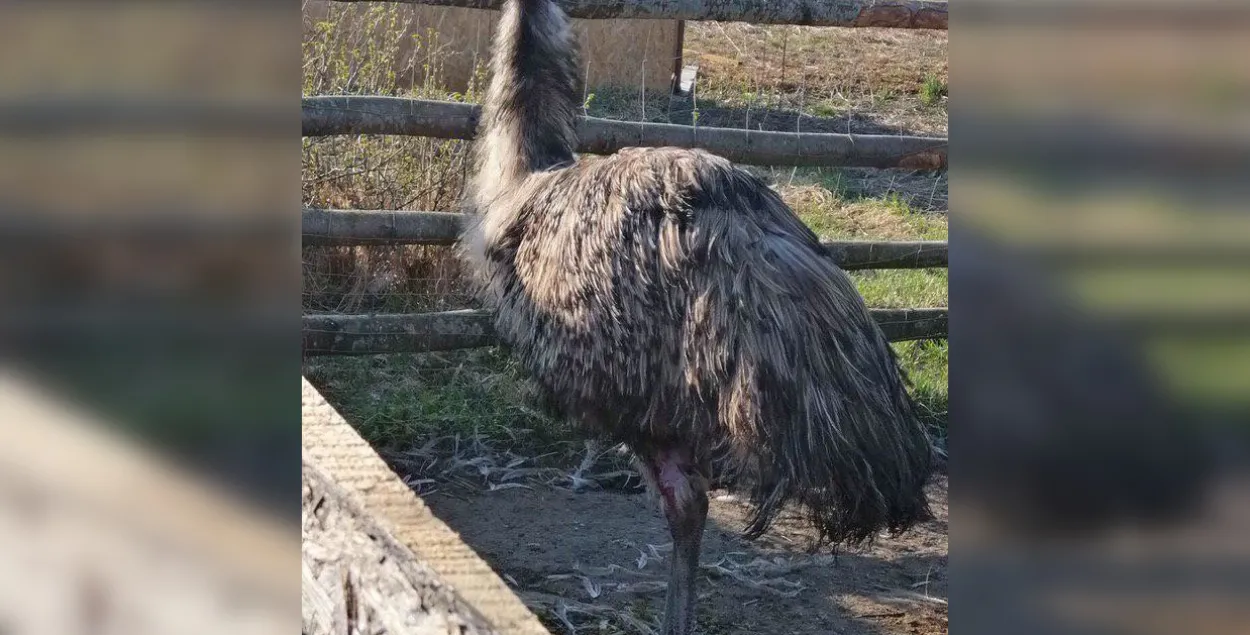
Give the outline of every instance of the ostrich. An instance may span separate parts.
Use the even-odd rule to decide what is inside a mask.
[[[788,502],[798,502],[817,532],[817,544],[862,543],[883,530],[902,531],[930,516],[923,490],[932,468],[932,448],[887,341],[846,274],[831,263],[817,238],[766,184],[722,158],[699,150],[630,148],[607,157],[580,159],[575,155],[576,60],[566,15],[550,0],[506,0],[494,43],[492,70],[476,148],[476,170],[467,204],[476,213],[460,244],[486,304],[494,309],[496,332],[556,406],[596,436],[627,444],[658,500],[674,543],[663,628],[667,635],[688,635],[694,625],[694,587],[708,505],[708,482],[713,476],[748,485],[753,512],[744,535],[758,538]]]

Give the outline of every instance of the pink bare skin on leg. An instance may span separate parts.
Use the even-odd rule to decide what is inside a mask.
[[[655,468],[656,473],[657,487],[662,497],[666,511],[676,511],[682,509],[684,505],[692,497],[692,483],[687,475],[688,463],[675,451],[662,451],[657,458]]]
[[[708,507],[706,480],[685,450],[662,450],[653,454],[646,467],[659,493],[674,545],[662,635],[689,635],[694,627],[695,582],[702,536]]]

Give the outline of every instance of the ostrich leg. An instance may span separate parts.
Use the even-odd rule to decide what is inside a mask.
[[[576,470],[569,475],[573,490],[576,492],[584,491],[589,485],[598,485],[595,481],[585,478],[583,475],[591,469],[602,453],[604,443],[601,439],[592,438],[585,441],[586,454]]]
[[[708,509],[707,482],[698,469],[683,451],[663,451],[655,457],[652,469],[674,545],[667,593],[663,635],[689,635],[693,632],[696,596],[694,589],[701,548],[701,541]]]

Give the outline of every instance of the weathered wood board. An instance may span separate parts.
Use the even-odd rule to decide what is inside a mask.
[[[324,635],[353,632],[385,633],[389,635],[495,635],[550,635],[547,630],[493,571],[413,493],[305,378],[302,382],[303,449],[303,634]]]

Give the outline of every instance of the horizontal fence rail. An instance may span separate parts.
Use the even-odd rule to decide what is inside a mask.
[[[1113,174],[1153,178],[1155,187],[1178,193],[1189,193],[1188,178],[1200,178],[1204,182],[1216,175],[1242,182],[1245,166],[1250,163],[1250,134],[1244,126],[1227,124],[1215,117],[1209,123],[1187,121],[1183,124],[1163,117],[1133,117],[1125,115],[1062,114],[1056,115],[1006,115],[986,107],[970,105],[950,114],[948,129],[959,129],[961,165],[975,168],[1049,170],[1059,165],[1067,174],[1079,174],[1086,170],[1109,170]],[[1012,148],[1010,153],[1001,152],[1002,148]]]
[[[162,95],[78,94],[63,94],[25,97],[0,101],[0,135],[19,138],[52,136],[65,137],[103,132],[135,134],[169,134],[239,138],[289,138],[293,130],[289,104],[273,100],[173,99]]]
[[[468,217],[464,214],[416,211],[358,210],[333,210],[305,207],[302,214],[303,244],[307,246],[350,246],[414,244],[421,245],[450,245],[455,243]],[[824,243],[836,263],[843,269],[892,269],[946,267],[948,251],[945,241],[880,242],[874,241],[834,241]]]
[[[1115,0],[1048,0],[1044,2],[1003,2],[999,0],[960,0],[959,17],[964,24],[982,26],[1008,26],[1027,25],[1031,28],[1050,27],[1073,29],[1207,28],[1224,29],[1240,29],[1250,17],[1250,4],[1227,0],[1190,0],[1186,2],[1126,2]]]
[[[736,21],[760,24],[781,24],[815,26],[862,27],[879,27],[946,30],[948,26],[948,3],[944,1],[922,0],[556,0],[570,17],[585,19],[658,19],[704,21]],[[436,6],[487,9],[499,9],[504,0],[389,0],[395,2]],[[338,0],[346,3],[366,0]]]
[[[115,207],[92,210],[88,212],[68,212],[45,206],[21,204],[7,205],[0,199],[0,249],[81,245],[85,242],[111,241],[115,240],[152,242],[167,245],[171,242],[220,245],[228,241],[264,239],[271,240],[276,236],[291,236],[295,228],[291,216],[274,213],[273,208],[226,209],[216,208],[156,208],[124,209]]]
[[[1014,245],[1009,248],[1031,259],[1038,265],[1048,269],[1130,268],[1156,271],[1174,268],[1232,268],[1243,269],[1250,266],[1250,242],[1243,240],[1207,241],[1191,239],[1176,239],[1165,242],[1137,243],[1121,241],[1077,242],[1068,241],[1062,242],[1054,241],[1044,244]]]
[[[304,207],[302,213],[303,245],[308,246],[347,246],[412,244],[417,245],[452,245],[458,240],[467,215],[447,212],[367,210],[338,210]]]
[[[303,352],[306,357],[420,353],[493,346],[501,344],[493,332],[493,317],[488,311],[462,310],[435,313],[363,315],[341,314],[304,314],[302,332]],[[1201,307],[1169,310],[1082,310],[1084,318],[1134,337],[1189,340],[1220,339],[1250,335],[1250,311],[1243,309],[1206,310]],[[871,313],[891,342],[947,338],[949,333],[949,308],[941,308],[871,309]]]
[[[421,353],[491,346],[500,344],[493,330],[493,315],[487,311],[465,310],[434,313],[366,315],[326,314],[305,315],[303,319],[303,348],[305,356],[336,355],[361,355],[403,353]],[[945,338],[948,327],[948,312],[946,308],[921,308],[917,309],[872,309],[871,314],[891,341]]]
[[[779,166],[822,166],[896,168],[923,170],[945,169],[947,165],[947,139],[938,137],[778,132],[620,121],[580,116],[578,123],[579,153],[610,154],[627,147],[678,147],[703,149],[738,163]],[[423,136],[450,139],[473,139],[477,131],[481,108],[473,104],[378,96],[314,96],[302,98],[302,132],[307,137],[366,134]]]

